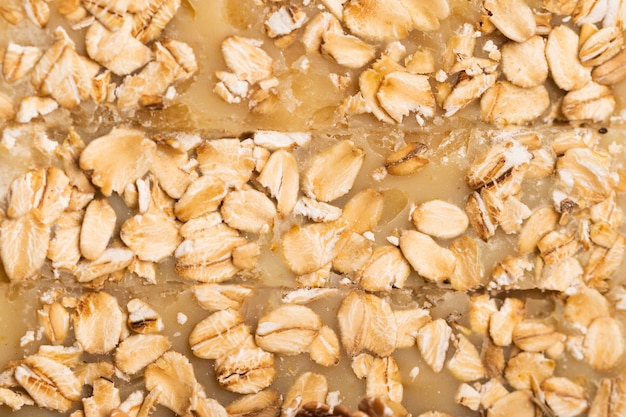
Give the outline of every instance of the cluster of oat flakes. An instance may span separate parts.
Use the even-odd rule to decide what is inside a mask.
[[[15,120],[20,123],[27,123],[35,118],[49,114],[59,108],[71,110],[90,100],[99,105],[114,105],[121,111],[131,111],[139,107],[161,108],[166,100],[176,94],[173,85],[190,79],[198,69],[194,52],[186,43],[171,39],[161,39],[161,33],[182,5],[180,0],[113,1],[103,0],[61,0],[54,4],[74,32],[85,30],[84,41],[85,52],[80,52],[64,27],[54,29],[55,42],[47,48],[11,43],[0,54],[3,79],[11,85],[22,84],[29,78],[31,88],[27,89],[26,96],[12,98],[0,92],[0,120]],[[43,30],[48,24],[51,12],[49,3],[44,0],[26,0],[22,7],[11,4],[0,6],[0,16],[15,26],[26,18]]]
[[[128,271],[156,285],[158,264],[173,257],[177,274],[192,282],[196,301],[210,314],[190,331],[189,346],[194,356],[211,362],[220,387],[245,396],[225,409],[196,381],[189,359],[171,350],[158,313],[140,300],[132,300],[123,311],[115,297],[101,291],[88,292],[76,299],[59,295],[48,297],[38,315],[43,333],[52,345],[44,345],[37,354],[12,363],[3,375],[2,402],[16,409],[28,403],[64,412],[74,407],[84,384],[93,386],[93,396],[82,399],[83,409],[73,415],[147,415],[157,403],[180,414],[232,413],[232,407],[256,407],[267,402],[286,416],[330,399],[327,379],[320,373],[303,372],[284,398],[271,388],[276,376],[275,356],[306,354],[318,365],[331,368],[347,357],[357,378],[365,380],[366,397],[398,416],[405,416],[404,389],[394,351],[414,348],[435,374],[447,369],[460,382],[455,401],[495,417],[517,409],[532,417],[539,406],[558,417],[576,416],[588,409],[593,416],[605,409],[618,416],[626,394],[621,376],[603,379],[596,392],[557,372],[557,363],[567,357],[583,361],[599,371],[615,371],[624,357],[623,329],[617,315],[624,307],[624,290],[611,281],[624,256],[623,213],[615,200],[624,185],[621,162],[598,146],[599,134],[591,129],[568,129],[543,132],[516,129],[500,132],[480,131],[488,145],[473,157],[467,171],[468,196],[466,208],[436,199],[415,206],[410,215],[413,226],[395,230],[383,245],[375,236],[385,202],[381,192],[371,188],[351,193],[364,164],[364,150],[348,139],[332,141],[327,147],[311,148],[311,134],[257,131],[249,139],[227,138],[204,140],[196,134],[148,135],[138,130],[119,128],[86,144],[72,131],[57,151],[63,166],[30,171],[12,181],[6,217],[1,224],[0,248],[5,271],[13,282],[39,278],[46,263],[62,281],[71,278],[92,288],[126,280]],[[239,310],[255,291],[254,286],[226,282],[240,275],[254,276],[263,245],[278,249],[298,288],[286,293],[280,305],[267,310],[252,326]],[[445,289],[476,292],[469,304],[469,327],[431,315],[427,307],[395,308],[387,297],[408,285],[426,288],[428,283]],[[369,174],[380,180],[386,175],[419,175],[431,154],[425,144],[412,142],[388,154],[384,163]],[[558,325],[551,314],[541,320],[526,312],[525,297],[510,296],[506,290],[552,290],[568,325]],[[481,252],[499,229],[517,238],[517,255],[500,260],[486,275]],[[523,202],[522,185],[547,179],[553,182],[552,200],[532,210]],[[308,304],[323,297],[341,297],[336,323],[326,323]],[[121,381],[142,373],[147,394],[138,391],[122,401],[113,374]],[[117,214],[106,197],[118,193],[132,211],[116,233]],[[83,354],[111,355],[112,361],[83,362]],[[351,192],[346,204],[336,203]]]
[[[424,2],[406,1],[321,0],[319,7],[268,2],[264,24],[265,34],[281,50],[303,46],[305,52],[291,66],[307,74],[311,69],[311,56],[321,55],[339,65],[340,71],[329,74],[337,89],[346,91],[346,98],[338,110],[343,116],[368,113],[385,123],[402,123],[405,117],[414,115],[420,125],[437,114],[449,118],[471,103],[479,100],[481,121],[498,125],[531,123],[538,120],[599,121],[607,120],[616,108],[611,86],[626,78],[626,57],[623,34],[626,17],[626,4],[621,1],[569,1],[547,0],[535,10],[523,0],[491,0],[480,2],[482,17],[478,24],[465,23],[448,38],[442,51],[418,45],[417,50],[408,50],[403,40],[412,32],[435,32],[452,11],[446,0]],[[230,104],[246,100],[253,111],[264,115],[279,101],[281,73],[275,74],[276,63],[264,48],[264,39],[233,36],[223,41],[222,52],[229,71],[216,71],[218,82],[214,91]],[[553,82],[559,90],[548,86]],[[356,94],[348,95],[355,88]]]
[[[619,146],[609,152],[599,145],[600,134],[591,128],[546,130],[518,129],[474,132],[486,145],[473,154],[466,173],[467,195],[465,207],[437,199],[414,205],[407,223],[385,237],[378,233],[386,201],[377,186],[354,190],[358,178],[371,177],[374,185],[389,176],[419,175],[432,156],[428,144],[410,141],[388,150],[383,164],[364,173],[366,151],[357,138],[340,137],[323,144],[316,133],[257,131],[241,138],[204,138],[196,134],[152,133],[121,126],[86,143],[73,129],[53,151],[58,163],[25,172],[12,182],[0,230],[0,257],[11,282],[45,281],[48,268],[58,282],[83,285],[84,294],[71,298],[61,290],[48,292],[36,317],[46,342],[36,353],[12,362],[0,376],[0,402],[16,410],[29,404],[79,416],[148,417],[158,404],[179,415],[207,416],[266,415],[407,416],[405,392],[395,351],[413,348],[433,373],[449,372],[459,381],[454,402],[490,417],[546,414],[558,417],[623,415],[626,402],[622,313],[626,308],[626,291],[613,279],[624,258],[623,214],[616,199],[626,188]],[[400,122],[411,113],[430,119],[440,106],[449,117],[479,97],[483,120],[496,124],[522,123],[541,117],[552,102],[544,85],[547,74],[566,92],[559,109],[567,120],[605,120],[613,111],[614,101],[607,86],[623,77],[622,2],[545,2],[546,13],[532,11],[524,1],[486,1],[482,33],[498,30],[512,42],[483,44],[488,57],[474,56],[480,36],[468,25],[448,40],[442,72],[435,72],[433,55],[426,49],[415,51],[400,65],[407,51],[396,41],[414,30],[436,30],[450,12],[444,0],[430,3],[404,1],[323,2],[325,10],[310,18],[295,6],[278,4],[268,9],[266,33],[285,49],[301,35],[308,54],[320,52],[348,69],[359,69],[377,60],[359,75],[359,92],[345,100],[345,113],[371,112],[383,122]],[[4,53],[5,80],[17,82],[31,71],[31,82],[41,96],[25,98],[16,113],[21,123],[58,106],[71,109],[89,98],[126,108],[159,106],[171,84],[195,73],[195,59],[186,45],[172,41],[154,41],[180,4],[176,2],[57,2],[62,14],[88,28],[86,42],[88,58],[80,56],[62,29],[49,51],[14,45]],[[157,310],[138,298],[125,304],[101,289],[138,276],[147,284],[160,284],[159,269],[170,260],[208,316],[193,327],[188,342],[191,353],[212,366],[219,387],[242,396],[225,408],[197,380],[191,360],[173,349]],[[247,99],[258,110],[276,99],[272,60],[257,40],[234,35],[223,42],[224,59],[231,72],[218,72],[216,92],[231,103]],[[304,371],[286,393],[276,392],[277,357],[305,354],[317,366],[332,367],[348,359],[367,396],[353,413],[339,405],[324,374]],[[264,250],[277,252],[295,280],[279,306],[268,307],[254,323],[242,313],[242,305],[254,295],[259,259]],[[427,306],[391,306],[392,293],[409,287],[471,292],[467,324],[434,316]],[[491,271],[485,271],[483,253],[491,242],[505,235],[516,244],[514,251],[499,258]],[[576,359],[601,375],[595,386],[562,373],[561,363]],[[528,292],[546,290],[556,307],[537,318],[525,305]],[[336,321],[328,323],[309,304],[318,299],[339,297]],[[522,188],[549,182],[550,200],[529,203]],[[47,1],[26,1],[28,17],[43,25]],[[552,15],[572,15],[580,34],[565,25],[551,26]],[[141,380],[141,388],[122,397],[127,380]],[[0,7],[6,19],[19,18],[19,10]],[[119,86],[110,85],[110,73],[125,77]],[[545,65],[527,66],[529,53]],[[392,40],[376,60],[378,46]]]

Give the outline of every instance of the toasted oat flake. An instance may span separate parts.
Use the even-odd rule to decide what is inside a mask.
[[[410,309],[394,310],[394,314],[397,327],[396,349],[410,348],[416,344],[416,336],[419,329],[432,320],[429,311],[425,309],[415,308]]]
[[[192,181],[196,179],[195,172],[190,173],[186,172],[186,166],[191,162],[186,152],[158,141],[154,160],[150,170],[154,175],[159,184],[168,195],[175,199],[181,198],[187,188]]]
[[[414,224],[419,231],[438,238],[447,239],[456,237],[464,233],[468,226],[469,222],[466,214],[459,208],[455,205],[441,200],[431,200],[419,205],[412,213],[411,218]]]
[[[133,298],[127,303],[128,317],[127,323],[129,328],[133,331],[140,334],[159,333],[164,329],[164,325],[161,316],[147,303],[137,298]]]
[[[611,408],[611,397],[613,385],[611,380],[605,378],[600,381],[598,389],[591,403],[587,414],[591,417],[598,417],[602,415],[609,415]]]
[[[26,366],[41,378],[48,381],[55,387],[59,394],[71,401],[75,401],[79,399],[81,394],[81,387],[80,383],[70,368],[65,365],[47,357],[39,355],[33,355],[24,359],[23,365]]]
[[[457,379],[461,381],[472,381],[484,378],[486,375],[486,371],[482,363],[479,352],[472,342],[469,339],[462,335],[458,335],[458,338],[455,342],[456,350],[454,355],[450,360],[447,365],[448,368]]]
[[[338,198],[350,191],[362,166],[365,155],[363,150],[359,148],[351,141],[344,140],[339,142],[322,152],[315,155],[304,173],[302,181],[302,190],[309,196],[323,202],[329,202]]]
[[[257,145],[272,151],[276,151],[280,149],[291,149],[306,146],[311,140],[311,134],[306,132],[285,132],[275,131],[259,130],[254,133],[254,143]]]
[[[30,397],[19,392],[17,392],[7,388],[0,388],[0,403],[8,406],[14,411],[20,410],[23,406],[28,405],[35,405],[34,401]]]
[[[450,341],[452,330],[445,320],[441,319],[436,319],[422,326],[416,335],[417,346],[422,356],[426,362],[432,369],[435,373],[439,373],[443,368]]]
[[[301,227],[294,225],[292,228],[282,235],[282,253],[286,264],[295,274],[302,275],[317,271],[332,261],[334,247],[339,237],[340,230],[335,224],[317,223],[305,225]]]
[[[583,1],[577,4],[572,13],[571,13],[575,23],[581,25],[588,24],[592,24],[603,20],[604,15],[608,12],[608,4],[603,4],[603,2],[591,1]],[[618,6],[615,3],[613,7]]]
[[[622,51],[611,59],[593,69],[592,74],[593,80],[604,85],[613,85],[618,83],[625,79],[626,79],[626,68],[624,64],[626,61],[626,51]]]
[[[547,405],[552,409],[556,416],[563,417],[574,417],[587,410],[588,406],[584,388],[569,379],[562,377],[552,377],[541,383],[541,388],[544,393]]]
[[[503,45],[501,49],[502,59],[502,70],[508,81],[518,86],[526,88],[535,87],[542,84],[546,81],[548,74],[548,64],[545,57],[545,40],[541,37],[536,35],[521,43],[513,42],[508,42]]]
[[[401,2],[388,1],[382,0],[373,1],[353,0],[349,0],[344,4],[343,11],[343,18],[344,22],[350,31],[358,36],[375,41],[397,39],[406,37],[412,25],[412,21],[410,16],[406,11]]]
[[[528,6],[524,0],[485,0],[483,3],[484,8],[489,12],[490,20],[507,38],[517,42],[524,42],[536,33],[536,24],[532,9]]]
[[[600,370],[604,370],[612,368],[619,362],[623,355],[624,351],[623,333],[619,324],[616,320],[610,317],[598,317],[591,322],[589,326],[583,343],[583,347],[586,361],[593,367]],[[607,343],[610,339],[611,343]]]
[[[536,408],[532,399],[532,392],[529,390],[516,390],[500,398],[488,409],[487,416],[490,417],[503,417],[511,415],[513,413],[518,416],[523,417],[532,417],[536,415]]]
[[[373,362],[366,377],[366,395],[370,397],[385,397],[392,401],[401,402],[403,397],[403,387],[400,378],[400,371],[397,363],[392,356],[378,358],[374,358]]]
[[[251,336],[250,327],[244,323],[243,318],[237,311],[230,309],[226,309],[214,313],[197,324],[192,331],[189,337],[189,344],[194,355],[204,359],[216,359],[221,357],[236,349]]]
[[[70,314],[59,302],[54,302],[51,304],[45,304],[37,313],[39,323],[43,329],[45,335],[52,344],[62,344],[65,340],[68,334],[70,321]]]
[[[335,253],[332,262],[332,268],[341,273],[353,273],[363,268],[370,258],[373,252],[373,245],[371,241],[361,234],[349,230],[342,233],[335,247]]]
[[[451,242],[449,248],[455,256],[457,263],[453,273],[450,279],[450,283],[455,290],[465,291],[479,287],[483,283],[484,275],[484,267],[480,258],[480,251],[476,240],[466,235],[458,238]]]
[[[305,22],[307,18],[306,13],[297,7],[293,6],[284,6],[269,14],[264,23],[265,31],[270,38],[275,38],[287,35],[300,28]]]
[[[97,62],[117,75],[121,76],[130,74],[136,70],[142,67],[152,59],[152,54],[149,48],[132,36],[132,18],[126,17],[122,26],[117,31],[111,31],[101,24],[97,22],[91,25],[86,35],[86,50],[90,58]]]
[[[28,213],[40,204],[43,188],[45,185],[45,170],[41,169],[31,170],[14,179],[9,188],[8,203],[8,207],[6,211],[6,216],[10,218],[18,218]]]
[[[403,288],[405,282],[410,274],[410,266],[403,256],[401,251],[396,246],[382,246],[375,249],[370,257],[356,274],[355,278],[359,283],[360,287],[367,291],[391,291],[392,288]]]
[[[77,54],[74,45],[69,36],[62,28],[56,28],[55,33],[56,41],[43,55],[36,65],[31,73],[31,83],[39,92],[41,96],[50,95],[64,108],[74,108],[84,99],[88,98],[92,89],[91,80],[97,73],[99,69],[99,65]]]
[[[71,368],[75,368],[79,364],[83,350],[77,343],[72,346],[48,345],[41,345],[38,349],[37,355],[46,357]]]
[[[137,215],[125,221],[120,230],[120,237],[125,244],[135,253],[140,260],[146,261],[159,262],[172,255],[182,241],[182,239],[179,234],[177,225],[174,220],[162,212],[151,212],[141,215]]]
[[[558,216],[552,207],[543,207],[536,210],[527,220],[521,230],[518,239],[517,247],[520,254],[526,254],[535,250],[537,243],[541,240],[542,236],[554,229],[558,220]]]
[[[274,361],[273,354],[267,352],[260,348],[248,348],[244,347],[231,354],[217,360],[214,365],[218,383],[224,388],[230,391],[243,394],[247,394],[256,393],[268,387],[274,380],[276,373],[274,366]]]
[[[456,261],[454,253],[448,249],[438,245],[430,236],[413,230],[405,230],[401,232],[400,241],[400,248],[403,254],[416,272],[423,277],[434,282],[442,282],[452,276],[456,266]]]
[[[195,377],[193,368],[188,359],[182,354],[172,351],[168,351],[153,363],[147,366],[144,376],[146,388],[150,391],[157,389],[162,389],[158,399],[158,403],[181,415],[186,414],[192,406],[197,394],[199,387]]]
[[[28,18],[35,24],[41,28],[44,28],[47,24],[49,20],[50,16],[50,7],[45,0],[24,0],[24,9]]]
[[[579,58],[584,65],[593,66],[598,66],[611,59],[620,52],[624,44],[624,38],[618,27],[605,27],[590,35],[581,45],[579,51]]]
[[[532,179],[539,179],[548,177],[554,172],[556,159],[555,156],[545,149],[532,150],[531,152],[533,156],[525,173],[525,178]]]
[[[251,415],[265,415],[266,412],[269,415],[276,415],[280,411],[282,400],[281,395],[277,392],[271,389],[267,389],[254,394],[243,395],[227,405],[223,416],[218,414],[219,417],[224,417],[228,416],[237,417],[243,417]]]
[[[578,57],[578,49],[579,37],[573,30],[563,24],[554,28],[549,35],[546,45],[546,54],[552,78],[561,89],[569,91],[579,89],[585,86],[591,79],[591,72],[590,68],[583,66]]]
[[[338,64],[348,68],[355,69],[362,67],[375,58],[376,51],[377,47],[367,43],[355,36],[344,34],[340,32],[328,31],[323,36],[322,51],[334,59]]]
[[[583,269],[579,261],[575,258],[571,257],[555,264],[548,264],[544,265],[542,259],[536,259],[536,273],[537,287],[541,289],[571,292],[576,288],[582,286]]]
[[[456,403],[463,405],[471,410],[476,411],[479,409],[481,400],[481,393],[471,386],[466,383],[462,383],[458,388],[455,395],[454,399]]]
[[[24,17],[21,9],[15,5],[7,4],[9,5],[4,5],[0,6],[0,16],[8,22],[13,25],[15,25],[22,21]]]
[[[506,81],[498,81],[482,95],[480,104],[481,108],[481,117],[483,121],[497,125],[518,124],[527,123],[540,117],[550,104],[550,98],[547,89],[542,85],[530,88],[522,88]]]
[[[393,352],[396,344],[397,326],[393,312],[386,301],[372,294],[366,294],[354,289],[342,301],[337,314],[342,345],[350,356],[354,356],[366,349],[381,356],[387,356]]]
[[[175,15],[181,5],[181,0],[150,0],[145,8],[139,8],[133,19],[133,25],[132,32],[133,36],[143,43],[147,43],[154,40],[160,36],[163,30]]]
[[[508,257],[497,263],[492,270],[492,281],[489,287],[501,289],[510,289],[517,288],[522,280],[523,282],[526,272],[532,269],[533,265],[527,257],[522,256],[520,257],[514,256],[512,257]]]
[[[80,168],[92,172],[92,182],[99,187],[105,196],[110,196],[113,191],[121,193],[127,184],[134,182],[145,174],[152,163],[156,149],[155,143],[146,138],[143,132],[137,130],[122,128],[116,128],[109,133],[90,142],[80,156]]]
[[[346,227],[355,232],[363,234],[374,229],[382,217],[384,205],[384,197],[382,193],[371,188],[367,188],[355,194],[344,206],[341,220],[346,223]]]
[[[79,263],[75,271],[75,275],[78,282],[84,283],[91,282],[99,278],[107,278],[107,275],[120,272],[124,272],[126,268],[130,265],[133,259],[133,252],[127,249],[115,248],[109,248],[104,251],[101,256],[91,261],[84,260]]]
[[[566,319],[572,323],[572,325],[580,329],[587,329],[591,322],[597,318],[610,315],[610,307],[608,301],[598,290],[584,286],[577,293],[568,297],[565,304],[564,315]]]
[[[44,225],[52,225],[58,219],[65,209],[69,206],[71,190],[69,186],[70,181],[67,175],[60,169],[55,167],[50,167],[45,170],[45,186],[38,205],[33,209],[33,213]]]
[[[59,107],[56,101],[48,97],[38,97],[32,96],[24,98],[20,103],[16,115],[16,120],[20,123],[27,123],[36,118],[47,115],[55,111]]]
[[[619,282],[626,246],[623,205],[626,175],[622,166],[621,110],[626,2],[618,0],[488,0],[327,0],[290,3],[273,0],[225,1],[219,33],[196,58],[197,39],[184,42],[160,37],[188,33],[184,21],[202,14],[206,6],[192,0],[33,0],[0,6],[8,37],[0,54],[7,91],[0,93],[0,121],[7,176],[23,165],[30,170],[5,187],[5,203],[0,210],[0,252],[6,277],[24,289],[7,297],[41,294],[35,324],[21,341],[28,352],[0,373],[0,403],[16,410],[29,403],[79,417],[144,417],[164,413],[199,417],[408,416],[415,411],[414,387],[426,382],[445,368],[458,381],[446,406],[485,416],[618,416],[626,409],[626,376],[622,375],[624,290]],[[220,64],[205,58],[221,46],[223,71],[214,71],[215,93],[236,105],[224,114],[212,100],[188,103],[207,68]],[[62,29],[41,31],[28,21],[10,28],[32,5],[48,6]],[[341,375],[337,391],[329,393],[325,375],[341,374],[342,348],[357,378]],[[201,133],[168,133],[164,127],[199,128]],[[414,353],[394,352],[417,346],[419,366],[406,362]],[[313,369],[301,368],[300,352],[309,356]],[[197,365],[214,367],[196,380]],[[189,300],[208,312],[198,319]],[[367,397],[359,403],[350,398],[360,389]],[[62,130],[69,123],[82,133],[66,134]],[[142,292],[154,307],[133,297]],[[433,410],[423,417],[450,417]],[[22,24],[37,30],[31,36],[23,32]],[[316,367],[338,367],[312,374]],[[341,402],[360,407],[352,413]],[[48,289],[50,279],[63,285]]]
[[[128,272],[134,274],[143,279],[146,283],[155,285],[157,281],[156,276],[156,263],[148,261],[143,261],[137,258],[134,258],[128,267]]]
[[[518,323],[519,323],[524,319],[525,311],[524,301],[516,298],[506,298],[499,311],[492,313],[489,322],[489,333],[496,345],[501,346],[507,346],[511,344],[513,340],[513,332]]]
[[[33,68],[42,55],[42,52],[39,48],[31,46],[24,46],[11,42],[7,45],[2,64],[2,72],[5,79],[8,83],[13,83],[18,81],[28,74]]]
[[[103,254],[109,243],[113,235],[117,217],[114,210],[106,199],[97,199],[91,201],[87,207],[83,218],[80,235],[80,249],[82,256],[89,260],[93,260],[99,258]]]
[[[316,222],[328,222],[338,220],[342,214],[341,208],[326,203],[320,202],[314,199],[307,197],[303,197],[298,200],[294,209],[294,214],[305,216]]]
[[[313,301],[331,296],[336,294],[340,291],[335,288],[302,288],[290,291],[289,291],[282,296],[282,302],[286,304],[296,304],[305,305]]]
[[[394,119],[382,108],[378,99],[377,94],[380,87],[383,75],[384,75],[372,68],[362,71],[359,77],[358,82],[360,92],[348,99],[344,104],[344,112],[349,114],[356,113],[372,113],[377,119],[386,123],[394,123]],[[393,63],[398,66],[398,70],[402,69],[400,65]]]
[[[27,214],[16,219],[4,219],[0,225],[0,251],[5,272],[11,281],[17,281],[32,278],[44,264],[49,245],[50,233],[50,229],[32,214]]]
[[[471,77],[459,77],[459,81],[452,89],[443,102],[443,107],[446,117],[452,116],[472,102],[477,99],[487,90],[494,85],[497,79],[497,73],[486,74],[482,73]]]
[[[401,1],[401,2],[411,17],[415,29],[422,31],[434,31],[440,28],[440,21],[441,21],[447,18],[450,14],[450,6],[448,0],[436,0],[431,2],[427,5],[421,2],[405,1]]]
[[[334,330],[327,326],[323,325],[309,346],[309,354],[312,360],[318,364],[327,367],[338,365],[340,358],[340,347],[339,340]]]
[[[296,159],[291,153],[283,150],[273,152],[258,178],[259,183],[268,189],[271,194],[277,201],[277,208],[278,212],[284,215],[290,214],[296,204],[298,198],[299,182],[299,171]]]
[[[72,401],[64,396],[60,391],[60,389],[44,375],[39,374],[26,364],[15,366],[14,373],[15,380],[27,391],[30,396],[39,407],[46,408],[62,412],[68,411],[72,405]]]
[[[285,408],[290,407],[298,408],[302,405],[311,402],[324,402],[328,393],[328,383],[326,377],[320,374],[309,372],[304,372],[297,378],[287,392],[283,401]]]
[[[216,210],[226,195],[226,184],[219,177],[210,175],[203,175],[191,183],[185,192],[175,204],[174,209],[177,218],[182,221],[185,221],[205,215]]]
[[[569,191],[579,204],[593,204],[601,201],[609,195],[612,182],[609,171],[609,163],[607,155],[587,148],[573,148],[567,150],[564,155],[557,160],[557,173],[559,176],[559,180],[566,190]]]
[[[193,287],[193,292],[196,299],[202,308],[211,311],[215,311],[224,310],[228,308],[239,309],[245,300],[252,295],[254,291],[252,287],[243,285],[231,284],[201,284]]]
[[[552,346],[565,340],[565,335],[558,333],[552,325],[536,319],[525,319],[516,325],[513,331],[513,342],[521,349],[528,352],[539,352],[547,350]]]
[[[483,407],[487,409],[491,407],[494,403],[508,394],[510,393],[499,380],[494,379],[490,379],[483,384],[480,389],[481,398],[480,402]]]
[[[421,168],[428,164],[429,160],[427,156],[428,148],[426,144],[419,142],[411,142],[393,152],[386,157],[384,166],[388,173],[392,175],[397,175],[401,176],[406,175],[410,175],[416,172]]]
[[[416,113],[423,117],[431,117],[434,115],[435,101],[428,79],[425,75],[413,74],[407,72],[397,71],[386,74],[383,78],[377,96],[382,108],[397,122],[401,123],[404,117],[412,113]]]
[[[362,379],[366,377],[373,363],[374,359],[372,355],[366,353],[362,353],[352,358],[351,365],[352,370],[357,378]]]
[[[317,335],[322,325],[321,319],[314,311],[307,307],[296,305],[284,305],[261,317],[258,323],[255,335],[255,340],[258,345],[265,350],[272,352],[294,355],[306,351],[313,340]]]
[[[114,359],[116,367],[125,373],[131,375],[135,374],[157,359],[163,354],[170,349],[171,345],[167,337],[163,335],[149,334],[136,334],[128,337],[122,341],[114,351]]]
[[[171,84],[175,81],[174,69],[164,62],[156,61],[150,61],[138,74],[125,77],[123,83],[116,91],[117,99],[117,104],[119,108],[130,113],[135,109],[141,107],[152,109],[158,109],[163,107],[169,91],[176,91],[170,88]]]
[[[487,150],[476,157],[471,164],[466,179],[469,186],[473,188],[479,188],[492,182],[500,179],[504,174],[517,167],[530,161],[531,156],[526,147],[514,139],[496,143]]]
[[[122,27],[127,10],[128,1],[118,0],[113,1],[99,0],[83,0],[83,5],[86,9],[90,13],[104,25],[111,30],[117,30]]]
[[[560,262],[575,254],[580,249],[580,245],[573,234],[556,231],[553,231],[546,234],[537,244],[537,245],[542,257],[546,264],[555,264]]]
[[[121,310],[115,297],[103,292],[90,292],[83,295],[79,300],[76,308],[73,313],[72,319],[76,338],[78,342],[86,352],[94,354],[104,354],[113,350],[119,342],[125,325],[125,321]]]
[[[247,240],[240,235],[238,231],[229,227],[223,223],[218,223],[188,236],[181,228],[181,233],[185,239],[178,247],[174,254],[177,262],[176,271],[185,278],[206,282],[221,282],[235,274],[239,269],[232,264],[232,252],[234,248],[246,244]]]
[[[568,120],[590,120],[596,122],[607,120],[613,114],[616,104],[616,100],[611,91],[608,87],[594,82],[589,82],[583,87],[579,89],[571,91],[564,96],[561,108],[562,112]]]
[[[488,212],[483,199],[477,191],[468,196],[466,203],[465,210],[468,216],[469,221],[478,237],[482,240],[486,242],[495,234],[497,223],[494,223]]]
[[[242,141],[232,138],[225,138],[206,141],[196,148],[198,165],[203,175],[218,178],[225,182],[227,186],[239,189],[249,180],[256,165],[254,154],[254,142],[249,139]]]
[[[591,250],[587,264],[584,271],[584,278],[589,285],[601,287],[606,284],[602,282],[611,277],[617,270],[623,259],[626,248],[626,238],[619,236],[610,248],[605,248],[600,246],[596,246]]]
[[[227,417],[228,414],[224,406],[223,406],[216,400],[212,398],[207,398],[201,392],[196,399],[196,403],[193,407],[193,412],[199,417]]]
[[[276,208],[273,202],[264,194],[258,191],[249,190],[232,191],[226,195],[222,203],[220,210],[223,219],[230,226],[244,232],[259,233],[267,233],[271,231],[276,213]]]
[[[141,391],[137,390],[129,394],[119,405],[111,411],[111,415],[114,417],[121,415],[124,415],[120,413],[125,413],[128,415],[135,414],[139,415],[142,405],[144,402],[144,395]]]
[[[556,368],[556,361],[546,358],[543,353],[531,352],[521,352],[510,358],[507,364],[504,375],[508,383],[514,388],[519,390],[524,389],[533,389],[536,384],[540,384],[545,380],[553,376]]]
[[[272,67],[273,61],[271,57],[261,48],[262,42],[258,40],[237,36],[233,36],[224,40],[222,44],[222,52],[227,65],[231,71],[235,73],[239,79],[254,84],[260,81],[271,78],[273,71]]]

